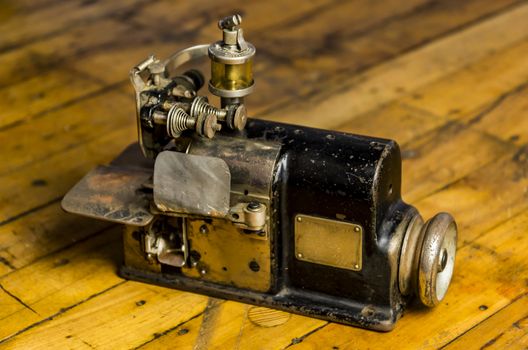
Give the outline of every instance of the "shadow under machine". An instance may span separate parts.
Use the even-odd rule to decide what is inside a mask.
[[[440,213],[425,222],[415,208],[403,202],[400,195],[401,161],[398,143],[389,140],[247,118],[245,99],[254,89],[252,70],[255,47],[244,39],[240,15],[220,19],[218,24],[224,38],[212,44],[190,47],[162,61],[152,56],[133,68],[130,74],[136,93],[139,143],[133,144],[108,166],[99,166],[84,177],[63,199],[62,206],[68,212],[123,224],[124,263],[120,273],[127,278],[288,311],[331,321],[382,331],[390,330],[414,296],[425,306],[435,306],[444,298],[453,273],[457,235],[456,225],[450,214]],[[199,70],[177,71],[182,64],[204,56],[210,57],[211,77],[208,83],[209,92],[220,98],[220,107],[215,106],[198,93],[205,80]]]

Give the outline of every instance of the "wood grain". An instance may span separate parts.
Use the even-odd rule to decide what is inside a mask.
[[[114,1],[0,0],[0,109],[0,348],[32,348],[127,349],[131,348],[246,349],[321,348],[338,349],[527,348],[528,239],[528,63],[528,6],[525,1],[505,0],[388,1],[235,1]],[[133,97],[127,75],[128,69],[152,52],[163,57],[183,47],[217,39],[216,19],[235,10],[243,13],[246,37],[258,47],[256,66],[257,92],[248,99],[250,113],[258,117],[396,139],[403,149],[403,196],[428,216],[440,210],[452,211],[459,223],[460,235],[455,276],[446,300],[432,311],[412,306],[391,333],[381,334],[304,317],[261,310],[251,317],[252,306],[123,280],[116,273],[122,257],[119,227],[62,213],[59,203],[64,193],[95,165],[107,163],[136,138]]]

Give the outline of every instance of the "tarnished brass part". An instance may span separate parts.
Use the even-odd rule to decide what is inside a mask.
[[[351,270],[360,271],[362,267],[362,236],[363,230],[361,226],[351,223],[310,216],[300,214],[295,216],[295,256],[299,260]]]
[[[188,219],[188,238],[190,242],[191,256],[199,254],[200,258],[194,267],[181,269],[184,275],[209,281],[263,292],[270,288],[271,280],[271,250],[269,240],[261,240],[251,239],[243,230],[236,227],[231,221],[219,219],[212,219],[209,223],[200,219]]]
[[[253,84],[252,63],[252,59],[250,59],[246,62],[241,64],[228,64],[215,61],[211,61],[211,84],[215,89],[230,90],[239,90],[248,88]]]
[[[254,85],[252,69],[253,59],[256,51],[253,45],[245,41],[242,28],[239,28],[242,18],[238,15],[234,15],[225,18],[219,21],[219,27],[222,31],[224,39],[210,45],[208,51],[209,58],[211,59],[211,78],[209,84],[209,89],[211,93],[222,98],[240,98],[249,94],[253,91]]]

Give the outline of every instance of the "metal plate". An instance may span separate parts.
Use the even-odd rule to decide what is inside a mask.
[[[192,268],[183,268],[182,273],[187,276],[226,285],[249,289],[263,292],[269,290],[271,283],[271,256],[270,241],[253,239],[228,220],[214,219],[209,221],[188,219],[188,237],[191,243],[191,250],[198,252],[201,257],[196,267]]]
[[[346,222],[327,219],[299,214],[295,218],[295,255],[298,260],[340,268],[358,271],[362,269],[362,227],[358,225]]]
[[[269,199],[270,197],[274,171],[281,147],[280,143],[267,141],[225,136],[217,134],[213,141],[202,137],[196,137],[190,145],[189,154],[221,158],[228,164],[231,174],[231,190],[236,193],[252,196]],[[239,202],[233,202],[230,204],[234,205]],[[264,204],[269,206],[269,202]]]
[[[151,181],[151,171],[135,168],[120,168],[112,166],[99,166],[89,173],[66,194],[62,201],[62,208],[67,212],[128,225],[139,226],[144,226],[150,223],[154,217],[149,211],[149,199],[147,194],[142,191],[143,185]]]
[[[159,211],[217,217],[225,217],[229,210],[229,205],[231,182],[231,176],[228,166],[225,161],[219,158],[193,155],[169,151],[164,151],[157,156],[154,168],[154,201]]]

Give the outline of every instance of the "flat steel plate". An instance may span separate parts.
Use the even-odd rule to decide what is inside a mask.
[[[112,166],[99,166],[89,173],[66,194],[61,203],[64,210],[71,213],[133,226],[144,226],[149,224],[154,217],[149,211],[149,201],[148,194],[142,191],[143,185],[151,182],[152,172],[145,169],[133,168],[124,168]]]
[[[220,158],[194,155],[170,151],[164,151],[157,156],[154,168],[154,202],[159,211],[217,217],[224,217],[228,215],[231,185],[231,176],[229,168],[226,162]]]

